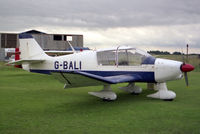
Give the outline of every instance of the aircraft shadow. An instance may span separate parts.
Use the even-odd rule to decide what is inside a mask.
[[[101,99],[91,96],[90,96],[86,99],[81,99],[78,101],[73,102],[69,102],[63,103],[58,106],[59,108],[64,109],[69,113],[69,112],[72,113],[81,114],[82,112],[86,112],[97,111],[94,109],[99,109],[99,111],[104,110],[102,111],[113,109],[116,107],[122,107],[128,105],[133,105],[139,103],[147,103],[153,101],[161,101],[159,100],[148,98],[146,97],[147,95],[155,92],[155,91],[150,90],[146,90],[139,95],[135,95],[124,92],[117,92],[117,96],[118,96],[117,100],[113,101],[104,101]],[[81,110],[76,110],[79,109]]]

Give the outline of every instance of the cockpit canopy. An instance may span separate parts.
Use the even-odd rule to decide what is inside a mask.
[[[99,65],[105,65],[109,66],[109,65],[113,66],[117,65],[118,66],[135,66],[143,64],[151,64],[155,62],[155,58],[153,57],[149,54],[142,50],[130,47],[118,47],[117,49],[113,49],[107,50],[97,51],[97,60]]]

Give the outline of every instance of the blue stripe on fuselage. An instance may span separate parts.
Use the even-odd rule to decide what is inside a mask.
[[[127,75],[140,76],[140,79],[137,80],[137,82],[155,82],[154,72],[141,72],[125,71],[82,71],[80,72],[85,72],[91,74],[103,77],[115,76],[120,75]],[[30,72],[40,73],[47,74],[51,74],[53,72],[59,72],[57,73],[61,72],[64,73],[75,72],[77,71],[73,71],[59,70],[30,70]],[[78,71],[80,71],[79,69]]]

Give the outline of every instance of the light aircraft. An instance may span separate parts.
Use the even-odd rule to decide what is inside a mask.
[[[186,84],[188,85],[187,72],[191,71],[195,68],[191,65],[183,62],[171,60],[156,58],[145,52],[139,49],[134,48],[126,46],[120,46],[116,48],[112,49],[96,50],[89,50],[85,51],[62,56],[52,57],[47,55],[42,49],[32,36],[28,34],[23,33],[19,35],[20,45],[20,59],[10,63],[10,64],[21,65],[23,69],[32,72],[47,74],[52,75],[60,81],[64,83],[64,88],[80,87],[87,86],[103,85],[103,89],[101,91],[93,92],[89,92],[89,94],[100,98],[106,100],[114,100],[118,97],[112,90],[110,86],[111,84],[124,83],[128,82],[128,85],[120,88],[120,89],[130,93],[138,94],[142,92],[142,89],[138,86],[135,85],[135,82],[155,83],[155,89],[157,92],[146,96],[148,97],[165,100],[173,100],[176,96],[175,92],[168,90],[166,84],[167,81],[181,79],[185,73]]]

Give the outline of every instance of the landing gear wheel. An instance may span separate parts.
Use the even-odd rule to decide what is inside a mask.
[[[115,100],[107,99],[101,99],[106,102],[111,102]]]
[[[156,87],[157,92],[146,96],[148,97],[155,98],[155,99],[159,99],[167,101],[171,101],[176,97],[176,93],[172,91],[167,89],[166,83],[158,83],[157,82]]]
[[[142,91],[142,89],[138,86],[134,85],[136,84],[132,82],[130,82],[127,86],[118,88],[120,89],[127,92],[132,94],[135,95],[139,95]]]
[[[133,93],[130,94],[135,95],[140,95],[140,93],[131,92]]]

